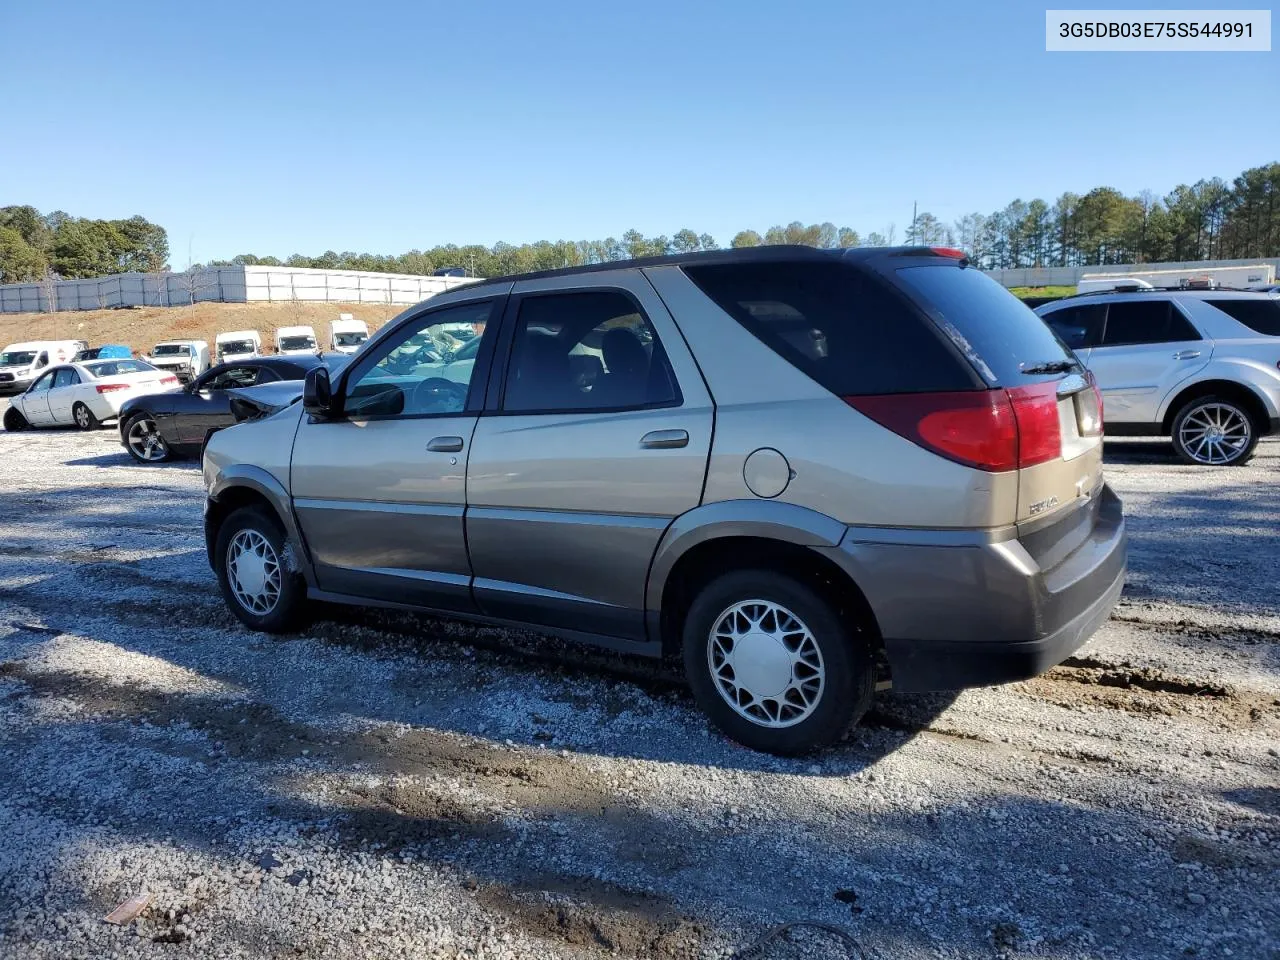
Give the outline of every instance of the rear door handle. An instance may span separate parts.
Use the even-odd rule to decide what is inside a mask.
[[[682,448],[688,445],[689,437],[687,431],[681,429],[654,430],[643,435],[640,441],[640,447],[648,449],[661,449]]]
[[[464,443],[463,438],[456,436],[440,436],[432,439],[427,443],[427,450],[431,452],[458,452],[462,450]]]
[[[1176,360],[1182,360],[1198,358],[1202,353],[1198,350],[1185,350],[1174,353],[1173,358]]]

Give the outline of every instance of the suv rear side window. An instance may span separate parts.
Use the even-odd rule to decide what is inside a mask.
[[[1142,300],[1109,303],[1105,330],[1101,346],[1138,345],[1150,343],[1176,342],[1202,339],[1181,313],[1167,300]]]
[[[1042,319],[1003,286],[974,268],[960,268],[951,261],[937,265],[905,267],[897,270],[897,277],[939,315],[944,330],[971,359],[977,369],[988,379],[1004,385],[1016,385],[1036,382],[1036,375],[1026,375],[1022,369],[1047,363],[1074,362],[1066,346]]]
[[[617,290],[526,296],[520,303],[502,407],[508,413],[547,413],[563,411],[622,410],[680,405],[681,401],[673,373],[650,322],[631,299]]]
[[[1071,349],[1085,349],[1096,345],[1101,335],[1106,312],[1106,304],[1084,304],[1056,310],[1045,315],[1043,319]]]
[[[1256,299],[1231,299],[1206,301],[1212,306],[1226,313],[1239,322],[1258,333],[1270,336],[1280,336],[1280,299],[1268,298]]]
[[[845,263],[801,262],[733,263],[684,266],[684,271],[703,292],[759,340],[825,388],[840,396],[877,395],[900,393],[970,390],[979,386],[971,374],[927,322],[882,283]]]

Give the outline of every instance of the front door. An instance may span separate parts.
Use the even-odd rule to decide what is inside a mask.
[[[360,357],[337,382],[345,397],[344,417],[334,420],[304,419],[295,438],[291,471],[294,504],[322,591],[464,612],[475,611],[470,590],[471,573],[463,527],[467,460],[486,385],[491,346],[484,348],[465,381],[446,375],[439,345],[445,324],[465,323],[491,342],[502,300],[490,290],[486,299],[436,308],[411,317]]]
[[[53,382],[55,371],[47,371],[34,382],[21,396],[21,409],[26,420],[33,425],[47,425],[53,422],[49,403],[49,395]]]
[[[504,333],[505,376],[495,367],[490,407],[477,427],[468,466],[466,527],[477,602],[484,613],[630,640],[644,640],[644,593],[649,566],[658,542],[673,518],[699,505],[709,454],[713,417],[711,399],[673,321],[645,278],[637,270],[611,276],[607,287],[592,287],[589,276],[518,281],[508,304]]]
[[[1152,424],[1156,422],[1160,402],[1175,386],[1209,362],[1213,346],[1212,340],[1204,340],[1178,308],[1167,299],[1129,299],[1109,302],[1101,342],[1089,351],[1087,365],[1094,373],[1103,396],[1105,421],[1112,423]]]
[[[176,395],[172,407],[173,427],[172,432],[180,443],[190,445],[201,444],[209,431],[234,424],[227,389],[254,386],[258,379],[258,366],[251,364],[229,364],[206,373],[196,380],[189,391],[183,395]]]

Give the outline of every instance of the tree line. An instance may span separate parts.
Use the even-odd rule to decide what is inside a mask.
[[[924,210],[900,231],[893,223],[863,236],[848,226],[794,222],[759,232],[748,228],[734,235],[727,246],[738,248],[783,242],[826,248],[893,245],[898,242],[958,246],[985,270],[995,268],[1206,260],[1280,256],[1280,162],[1245,170],[1230,183],[1218,178],[1178,186],[1162,198],[1147,190],[1130,197],[1111,187],[1097,187],[1083,194],[1065,192],[1054,201],[1018,199],[992,214],[970,213],[949,223]],[[716,238],[684,228],[670,236],[646,237],[636,230],[602,240],[541,242],[519,245],[443,245],[394,256],[328,251],[318,256],[294,255],[283,260],[246,254],[221,264],[257,264],[426,274],[444,267],[461,267],[474,276],[486,277],[648,256],[719,248]]]
[[[44,215],[30,205],[0,206],[0,283],[40,281],[50,274],[69,279],[100,276],[129,271],[153,272],[167,269],[169,250],[167,232],[139,215],[118,221],[74,217],[60,210]]]
[[[786,243],[828,248],[892,245],[897,242],[959,246],[982,268],[1028,267],[1269,257],[1280,257],[1280,162],[1276,162],[1246,170],[1229,183],[1219,178],[1178,186],[1161,198],[1147,190],[1130,197],[1111,187],[1097,187],[1083,194],[1067,192],[1053,201],[1017,199],[992,214],[970,213],[948,224],[927,211],[918,213],[900,232],[893,223],[863,236],[848,226],[794,222],[763,231],[741,230],[728,241],[731,248]],[[284,259],[247,253],[209,265],[260,265],[374,271],[424,275],[443,268],[464,268],[470,276],[487,277],[665,254],[719,249],[715,237],[686,228],[669,235],[647,237],[635,230],[601,240],[543,241],[518,245],[500,242],[491,246],[446,244],[396,255],[327,251],[319,255],[295,254]],[[0,207],[0,282],[38,279],[50,271],[67,278],[106,275],[124,270],[167,270],[168,242],[164,229],[139,216],[117,221],[77,219],[59,211],[44,217],[31,206]]]

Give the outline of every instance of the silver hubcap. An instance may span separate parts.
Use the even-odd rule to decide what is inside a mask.
[[[229,585],[238,602],[249,612],[260,615],[268,613],[276,606],[280,596],[281,572],[277,555],[269,540],[256,530],[247,529],[239,531],[233,538],[227,550],[227,574]]]
[[[136,420],[129,429],[127,440],[131,450],[141,459],[149,461],[162,459],[166,454],[166,447],[163,439],[157,429],[154,420],[147,418]]]
[[[1241,456],[1248,446],[1251,439],[1251,427],[1247,416],[1236,407],[1222,403],[1211,403],[1194,408],[1183,420],[1179,429],[1179,442],[1188,455],[1197,462],[1208,464],[1228,464]]]
[[[87,429],[89,425],[89,413],[86,407],[81,406],[76,408],[76,417],[77,425],[83,428]]]
[[[729,607],[717,618],[708,638],[708,664],[718,693],[739,715],[760,726],[775,728],[792,726],[808,718],[817,707],[825,687],[825,670],[821,651],[808,627],[789,610],[771,601],[748,600]]]

